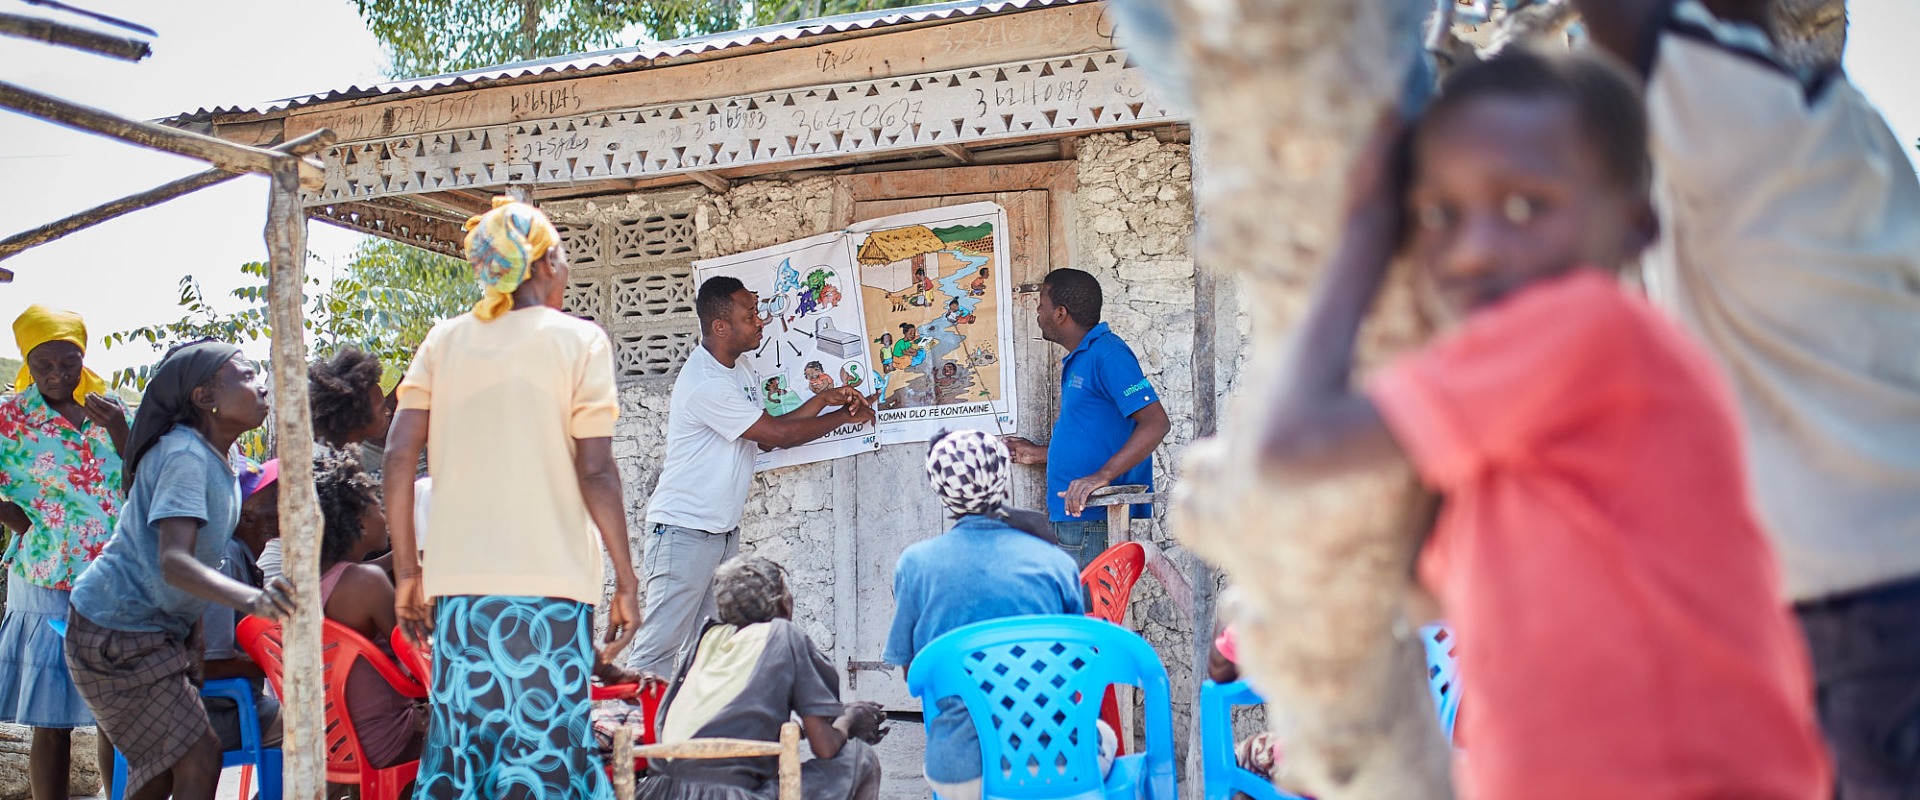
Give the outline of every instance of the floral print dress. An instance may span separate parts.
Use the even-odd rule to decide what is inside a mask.
[[[95,724],[93,716],[72,684],[64,656],[64,642],[47,623],[68,618],[70,588],[111,539],[119,511],[122,462],[106,429],[85,419],[78,428],[48,406],[36,387],[0,401],[0,499],[22,506],[33,525],[25,534],[11,536],[0,561],[8,571],[6,615],[0,622],[0,720],[42,728],[69,728]]]
[[[0,402],[0,498],[20,505],[34,524],[26,534],[14,537],[0,557],[14,576],[45,588],[66,591],[110,539],[118,512],[122,463],[105,428],[86,420],[77,428],[47,405],[36,386]]]

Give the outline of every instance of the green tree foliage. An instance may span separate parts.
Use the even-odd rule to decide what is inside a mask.
[[[528,60],[686,37],[809,18],[915,5],[914,0],[775,0],[767,3],[748,0],[355,0],[360,16],[390,54],[389,74],[397,78],[418,77]]]
[[[467,311],[479,300],[481,291],[468,263],[386,239],[370,238],[363,242],[345,271],[331,286],[320,337],[327,351],[349,343],[379,357],[388,367],[404,369],[433,325]]]
[[[142,341],[154,350],[156,365],[160,355],[176,346],[206,338],[233,343],[256,340],[271,334],[266,322],[266,263],[252,262],[240,267],[242,273],[250,277],[252,282],[233,291],[232,295],[248,304],[238,311],[224,312],[216,309],[198,280],[191,275],[183,276],[179,284],[178,306],[185,312],[175,321],[106,334],[102,344],[109,349]],[[109,379],[114,386],[128,386],[143,389],[151,376],[154,364],[117,370]],[[318,287],[318,279],[309,278],[309,284]]]
[[[427,332],[440,320],[465,312],[480,296],[467,263],[388,240],[372,238],[364,241],[342,273],[327,283],[309,274],[304,326],[316,356],[324,357],[349,344],[378,356],[389,370],[404,371]],[[231,293],[242,305],[238,311],[216,310],[198,281],[190,275],[181,279],[178,306],[186,313],[176,321],[107,334],[103,344],[109,348],[143,342],[155,350],[154,364],[116,371],[110,380],[130,406],[136,404],[161,354],[177,345],[208,338],[237,343],[273,335],[267,323],[266,264],[254,261],[240,268],[252,280]],[[249,432],[240,442],[243,453],[257,460],[268,458],[271,449],[267,427]]]
[[[317,355],[327,355],[349,344],[376,355],[393,369],[404,369],[429,329],[439,321],[466,311],[480,296],[466,263],[386,239],[366,239],[341,274],[325,285],[319,277],[308,276],[305,330]],[[252,280],[231,293],[243,305],[235,311],[217,309],[194,276],[182,277],[178,304],[184,315],[175,321],[107,334],[105,345],[110,348],[144,341],[158,355],[175,346],[204,338],[239,343],[272,335],[266,316],[266,264],[255,261],[240,268]],[[145,387],[153,365],[117,371],[111,380],[115,385]]]

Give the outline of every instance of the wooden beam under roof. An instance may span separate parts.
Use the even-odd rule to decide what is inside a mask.
[[[434,215],[381,200],[310,206],[306,208],[307,217],[354,231],[392,240],[451,257],[463,258],[464,220]]]
[[[475,198],[472,193],[455,190],[400,196],[437,209],[444,214],[470,216],[482,214],[491,209],[491,200],[480,200]]]
[[[732,182],[715,171],[693,171],[685,174],[707,188],[717,194],[725,194],[732,186]]]
[[[965,165],[973,163],[973,154],[966,146],[956,144],[940,145],[934,149],[959,163]]]

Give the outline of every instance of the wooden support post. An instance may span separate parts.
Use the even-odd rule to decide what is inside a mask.
[[[1218,290],[1215,271],[1205,263],[1196,261],[1194,272],[1194,318],[1192,367],[1194,440],[1213,436],[1218,426],[1217,324]],[[1191,662],[1193,681],[1191,731],[1201,731],[1199,690],[1208,673],[1216,620],[1216,573],[1208,562],[1189,553],[1189,579],[1194,592]],[[1185,759],[1188,781],[1182,788],[1182,800],[1197,800],[1205,794],[1202,782],[1191,779],[1203,772],[1202,744],[1199,734],[1193,733],[1188,737]],[[1194,137],[1189,146],[1190,163],[1195,167],[1192,173],[1195,185],[1212,178],[1199,170],[1204,137]],[[1196,216],[1196,230],[1206,223]]]
[[[37,17],[13,14],[0,14],[0,34],[38,41],[134,62],[140,61],[151,54],[150,43],[141,40],[110,35]]]
[[[1106,511],[1109,539],[1109,546],[1125,542],[1132,541],[1131,528],[1131,505],[1112,505],[1107,507]]]
[[[1138,503],[1154,503],[1154,487],[1137,483],[1123,483],[1095,489],[1087,501],[1089,508],[1106,507],[1106,532],[1109,548],[1133,540],[1133,504]],[[1152,541],[1140,541],[1139,545],[1146,551],[1146,568],[1160,583],[1176,606],[1184,606],[1181,597],[1188,594],[1183,580]],[[1139,727],[1132,701],[1137,689],[1128,685],[1114,685],[1114,704],[1119,707],[1119,730],[1113,733],[1130,748],[1136,745],[1132,735]]]
[[[320,519],[312,467],[313,439],[307,387],[303,297],[306,218],[299,199],[300,179],[292,160],[282,160],[272,172],[266,237],[270,261],[268,286],[275,430],[282,472],[278,508],[284,551],[284,573],[295,587],[296,613],[285,623],[282,716],[284,731],[284,788],[288,800],[322,800],[325,790],[326,745],[324,740],[321,647],[322,608],[318,587]]]
[[[69,102],[6,82],[0,82],[0,106],[71,128],[95,133],[138,145],[205,161],[225,171],[239,173],[269,173],[283,162],[296,169],[300,187],[319,190],[324,184],[325,175],[323,166],[299,157],[234,143],[189,131],[124,118],[102,110]]]
[[[237,178],[245,174],[214,169],[171,182],[147,191],[110,202],[0,241],[0,261],[24,251],[143,208],[150,207],[174,198]],[[321,129],[275,147],[274,151],[299,156],[308,155],[330,146],[338,139],[330,130]]]
[[[1145,485],[1112,485],[1095,490],[1087,502],[1087,508],[1105,507],[1108,526],[1109,546],[1134,540],[1131,533],[1131,506],[1137,503],[1152,504],[1155,499],[1150,487]]]
[[[963,165],[971,165],[974,161],[974,157],[971,151],[964,146],[956,144],[937,145],[936,150]]]
[[[695,171],[687,173],[691,178],[715,193],[723,194],[730,190],[732,184],[729,180],[715,172],[707,171]]]
[[[800,730],[798,725],[792,722],[786,722],[781,729],[781,754],[779,762],[779,800],[802,800],[801,769],[799,746],[800,738]]]
[[[628,726],[622,726],[615,731],[612,755],[613,762],[612,767],[613,771],[612,782],[616,800],[633,800],[636,788],[635,759],[633,748],[634,729]]]

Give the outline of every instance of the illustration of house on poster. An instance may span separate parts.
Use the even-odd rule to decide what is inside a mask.
[[[857,262],[862,305],[876,373],[874,380],[881,444],[926,441],[942,429],[975,428],[997,433],[1015,431],[1012,301],[1006,263],[1004,210],[995,203],[977,203],[890,216],[858,223],[848,230]]]
[[[803,447],[762,452],[755,469],[764,470],[873,451],[878,445],[926,441],[942,429],[976,428],[998,433],[1015,431],[1014,372],[1012,354],[1012,298],[1005,265],[1005,213],[996,203],[978,203],[867,220],[847,229],[744,253],[694,262],[696,283],[721,275],[735,277],[757,295],[764,327],[761,347],[744,356],[759,385],[762,405],[773,416],[792,412],[817,393],[838,386],[853,386],[873,399],[878,425],[847,426]]]

